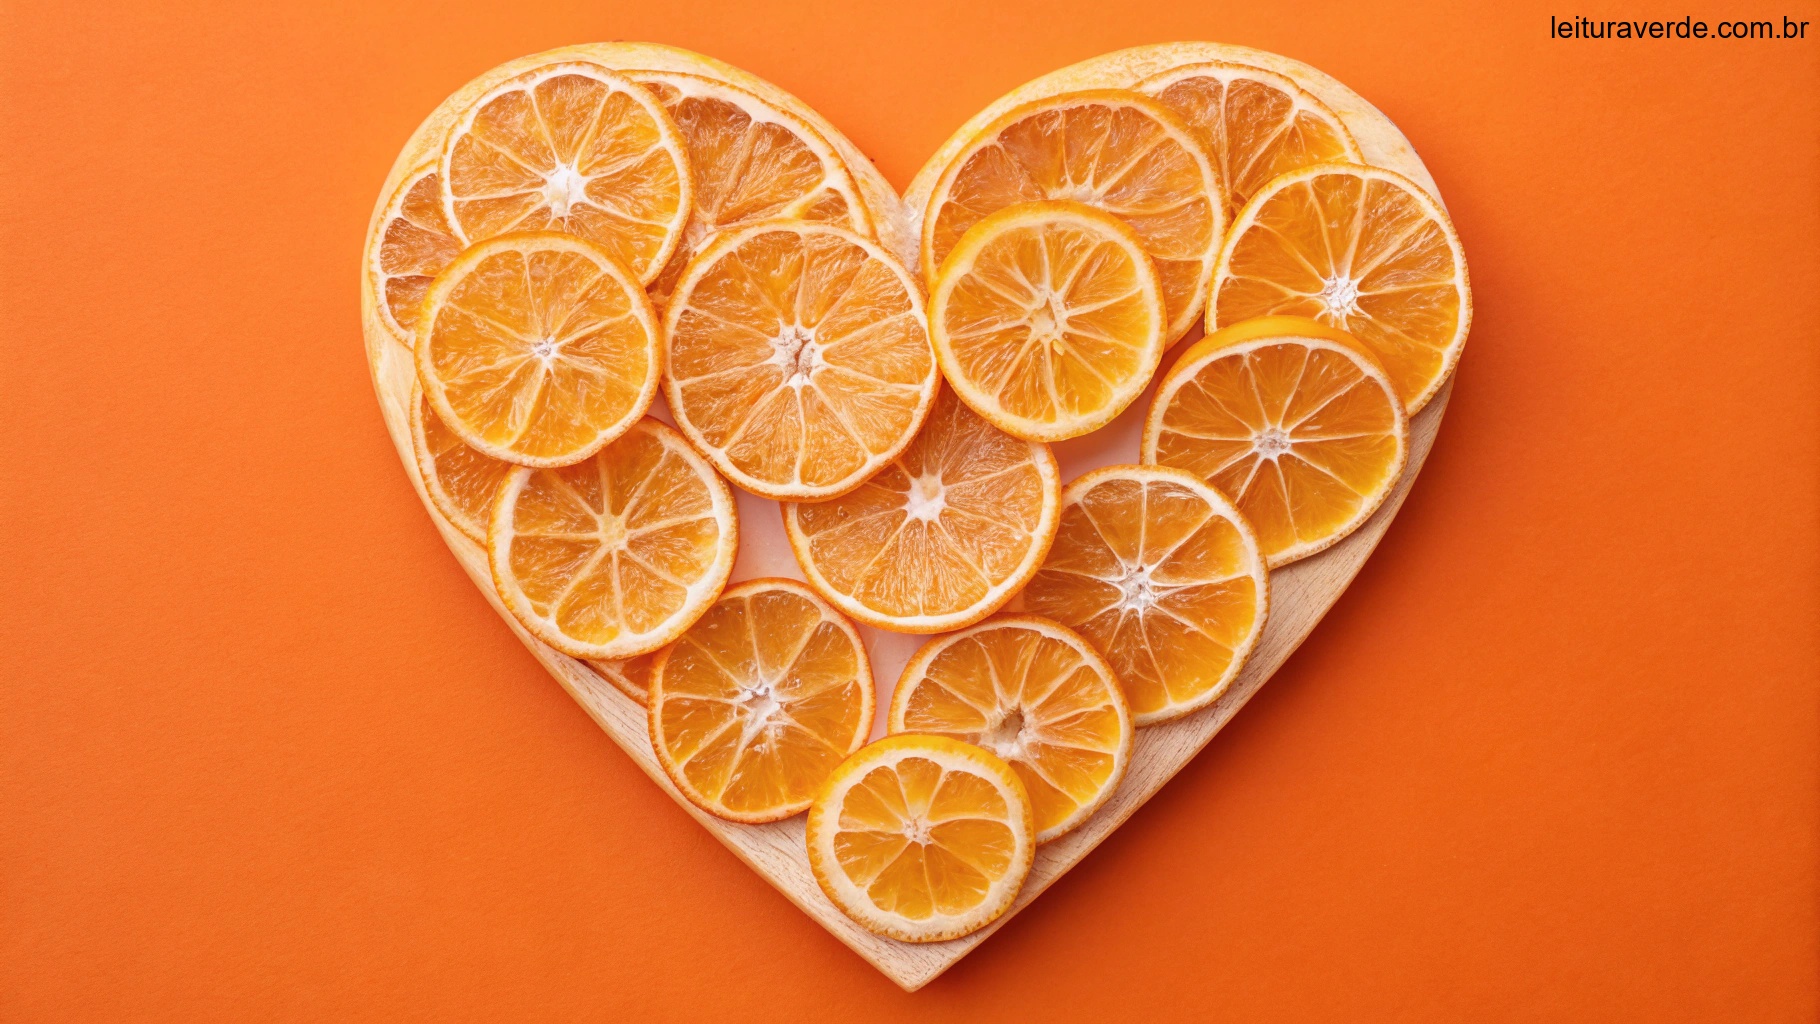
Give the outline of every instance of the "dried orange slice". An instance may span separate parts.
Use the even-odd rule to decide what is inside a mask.
[[[794,554],[811,585],[843,611],[867,625],[903,632],[932,633],[968,626],[1003,606],[1038,567],[1056,531],[1060,486],[1056,460],[1044,444],[1016,439],[990,425],[944,389],[921,432],[902,454],[853,492],[830,501],[784,505],[784,524]]]
[[[1251,528],[1232,504],[1209,485],[1182,470],[1151,466],[1115,466],[1092,471],[1072,482],[1064,493],[1061,527],[1045,563],[1022,593],[1022,608],[1076,629],[1107,657],[1124,689],[1135,722],[1140,726],[1175,719],[1214,702],[1237,676],[1261,632],[1267,611],[1266,564]]]
[[[376,245],[370,249],[369,273],[380,320],[403,345],[413,346],[422,303],[435,276],[450,264],[463,246],[449,230],[442,202],[440,177],[434,164],[407,174],[381,214]]]
[[[909,444],[934,398],[938,375],[919,293],[908,272],[876,243],[842,228],[800,221],[771,221],[722,234],[690,264],[667,309],[666,397],[679,428],[734,483],[756,494],[781,500],[824,499],[850,491]]]
[[[1300,317],[1263,317],[1226,327],[1191,347],[1167,374],[1149,411],[1141,449],[1143,462],[1182,468],[1209,482],[1234,502],[1254,529],[1271,568],[1283,565],[1325,549],[1360,526],[1385,500],[1407,460],[1407,423],[1401,404],[1385,371],[1346,333]]]
[[[436,413],[464,442],[485,454],[521,465],[548,467],[581,462],[635,423],[654,399],[661,366],[658,326],[650,301],[622,264],[597,245],[559,233],[500,236],[469,248],[437,278],[425,300],[415,352],[418,378]]]
[[[1109,422],[1145,389],[1162,355],[1167,317],[1156,269],[1135,232],[1111,215],[1077,202],[1031,202],[1007,207],[972,226],[942,265],[929,304],[931,335],[945,378],[975,411],[1014,436],[1052,442],[1087,433]]]
[[[478,543],[485,544],[487,526],[500,483],[513,468],[513,464],[487,456],[468,446],[442,423],[423,395],[420,387],[414,387],[411,402],[411,430],[414,454],[425,489],[437,509],[464,535]]]
[[[692,182],[683,138],[652,94],[620,74],[587,62],[563,62],[532,69],[491,89],[463,111],[450,129],[440,163],[446,217],[458,238],[470,244],[511,231],[559,231],[596,243],[628,266],[642,285],[654,280],[677,247],[690,214]]]
[[[1208,151],[1226,189],[1228,222],[1259,188],[1274,177],[1318,162],[1362,160],[1359,147],[1338,115],[1313,94],[1285,75],[1244,64],[1215,61],[1180,66],[1140,81],[1136,90],[1155,97],[1183,118]]]
[[[648,705],[649,681],[654,654],[646,654],[619,660],[592,660],[587,663],[597,674],[627,696],[642,705]]]
[[[1200,144],[1179,117],[1155,99],[1124,90],[1094,90],[1056,95],[1019,106],[991,123],[968,142],[942,172],[929,198],[922,227],[923,277],[933,285],[940,266],[974,224],[1009,205],[1036,200],[1072,200],[1093,206],[1120,218],[1134,230],[1156,265],[1168,314],[1167,341],[1181,337],[1200,315],[1224,227],[1224,200],[1218,178]]]
[[[1449,216],[1426,191],[1396,172],[1356,164],[1330,163],[1308,167],[1269,181],[1240,212],[1221,252],[1208,311],[1207,332],[1257,316],[1283,314],[1309,317],[1347,332],[1379,361],[1411,416],[1431,399],[1455,367],[1471,323],[1471,300],[1463,251]]]
[[[1005,760],[1022,781],[1032,803],[1037,843],[1052,841],[1082,823],[1109,798],[1123,776],[1130,756],[1133,728],[1123,693],[1108,664],[1079,634],[1052,621],[1032,616],[1001,615],[927,643],[914,654],[898,681],[890,711],[888,731],[947,735],[983,747]]]
[[[855,627],[799,581],[761,578],[732,586],[700,619],[654,659],[649,680],[649,724],[655,755],[679,790],[696,806],[720,818],[753,823],[779,820],[805,810],[822,784],[845,758],[864,744],[874,721],[874,690],[867,656]]]
[[[998,757],[978,747],[944,736],[908,734],[891,736],[867,746],[838,767],[811,804],[805,839],[811,869],[822,890],[838,908],[869,931],[907,942],[933,942],[964,936],[990,924],[1010,907],[1029,872],[1037,840],[1031,805],[1017,774]]]
[[[805,120],[745,90],[713,78],[681,72],[633,70],[626,75],[652,92],[673,121],[686,144],[693,175],[692,212],[679,246],[649,290],[655,302],[667,301],[688,262],[716,232],[769,219],[787,218],[829,223],[875,238],[868,211],[844,162],[832,145]]]
[[[489,560],[496,590],[508,610],[537,638],[572,657],[601,660],[625,659],[663,647],[696,620],[721,592],[730,573],[737,546],[738,529],[732,493],[677,432],[648,417],[585,463],[552,469],[516,468],[502,483],[488,532]]]

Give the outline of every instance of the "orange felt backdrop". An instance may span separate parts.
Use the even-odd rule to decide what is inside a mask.
[[[0,6],[0,414],[8,431],[0,662],[0,1018],[10,1021],[756,1019],[1813,1020],[1820,1007],[1820,162],[1820,42],[1572,42],[1547,37],[1551,12],[1542,5],[1117,3],[436,2]],[[702,50],[774,80],[839,123],[900,188],[951,128],[1000,92],[1053,67],[1137,42],[1209,37],[1283,52],[1331,72],[1387,111],[1412,138],[1448,197],[1470,260],[1478,314],[1439,445],[1387,540],[1321,629],[1193,766],[1035,907],[923,993],[904,996],[747,871],[641,776],[500,625],[436,537],[383,432],[362,356],[356,275],[364,227],[394,152],[443,95],[493,63],[565,42],[648,38]],[[1721,15],[1820,20],[1820,5],[1744,3]],[[1645,0],[1624,16],[1687,14]]]

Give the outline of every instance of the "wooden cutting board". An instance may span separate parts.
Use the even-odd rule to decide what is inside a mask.
[[[1183,719],[1138,731],[1129,770],[1118,790],[1087,824],[1038,850],[1030,875],[1012,908],[989,927],[958,940],[918,945],[876,936],[855,925],[827,900],[809,872],[802,816],[760,827],[723,821],[699,811],[678,793],[653,756],[643,708],[579,662],[532,638],[505,609],[493,591],[485,553],[441,516],[427,496],[412,450],[408,411],[415,371],[410,352],[380,321],[370,281],[362,272],[362,305],[366,353],[386,427],[430,517],[455,556],[504,623],[646,775],[751,868],[838,939],[907,991],[927,984],[997,931],[1111,834],[1168,781],[1236,714],[1312,631],[1362,567],[1395,517],[1431,449],[1452,390],[1450,381],[1412,421],[1408,465],[1377,514],[1352,535],[1321,554],[1272,572],[1269,619],[1254,654],[1228,692],[1213,705]],[[1296,78],[1342,116],[1371,163],[1397,170],[1433,191],[1433,180],[1403,135],[1364,99],[1322,73],[1278,55],[1220,44],[1184,43],[1120,51],[1060,70],[1008,94],[983,110],[956,134],[957,139],[1020,101],[1070,88],[1124,87],[1155,71],[1194,61],[1228,60],[1272,68]],[[664,68],[713,72],[805,112],[800,102],[738,69],[669,47],[625,43],[576,46],[505,65],[460,89],[427,118],[401,152],[380,194],[380,208],[403,178],[436,151],[443,130],[461,104],[524,66],[559,56],[623,69]],[[915,266],[916,220],[939,166],[957,145],[951,139],[912,183],[902,200],[852,144],[822,118],[812,120],[842,150],[869,203],[876,205],[882,239]],[[741,547],[732,580],[765,576],[802,578],[784,536],[778,504],[739,491]],[[1100,465],[1135,463],[1148,392],[1119,418],[1090,436],[1054,445],[1065,481]],[[880,688],[875,736],[881,734],[891,691],[908,656],[927,639],[861,627]],[[366,245],[374,245],[380,210],[376,208]],[[670,420],[660,397],[651,414]],[[1165,370],[1184,345],[1164,358]]]

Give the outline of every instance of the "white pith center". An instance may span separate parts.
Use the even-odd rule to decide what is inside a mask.
[[[1074,201],[1089,205],[1097,205],[1102,199],[1098,192],[1092,185],[1085,183],[1080,183],[1062,191],[1056,198]]]
[[[1128,568],[1125,576],[1115,582],[1121,593],[1117,607],[1122,611],[1146,612],[1155,605],[1158,597],[1157,588],[1150,576],[1151,568],[1142,565]]]
[[[1042,298],[1041,304],[1031,312],[1029,321],[1033,335],[1043,340],[1052,341],[1059,339],[1067,323],[1067,316],[1059,295],[1047,291]]]
[[[921,816],[915,816],[904,823],[903,832],[905,838],[912,842],[925,845],[931,842],[932,836],[932,824]]]
[[[1348,276],[1341,275],[1327,279],[1317,297],[1325,306],[1325,315],[1334,320],[1343,322],[1349,317],[1360,315],[1362,311],[1358,304],[1360,294],[1360,282]]]
[[[585,189],[589,179],[580,173],[576,167],[559,162],[556,167],[546,175],[542,191],[545,200],[555,217],[562,218],[569,216],[572,207],[586,201]]]
[[[783,369],[786,385],[798,389],[810,383],[814,372],[826,365],[821,353],[821,346],[815,341],[813,330],[797,325],[790,325],[783,328],[773,342],[774,349],[773,360]]]
[[[532,354],[547,364],[553,361],[557,353],[558,347],[556,340],[551,338],[539,338],[532,345]]]
[[[609,548],[618,548],[623,547],[628,536],[628,530],[623,517],[608,513],[600,517],[600,536],[602,545]]]
[[[766,735],[760,742],[768,741],[772,732],[782,724],[776,720],[783,705],[776,697],[771,682],[762,680],[753,685],[742,688],[738,701],[739,705],[747,714],[742,730],[742,746],[752,743],[762,732]]]
[[[1034,740],[1033,731],[1021,708],[1015,707],[1010,709],[980,737],[979,745],[992,751],[1002,758],[1008,760],[1020,759],[1025,755],[1027,748]]]
[[[925,474],[912,480],[906,499],[906,513],[912,520],[932,521],[938,518],[946,506],[942,481],[935,475]]]
[[[1271,427],[1257,434],[1253,441],[1254,452],[1261,457],[1274,459],[1290,450],[1293,444],[1286,432],[1276,427]]]

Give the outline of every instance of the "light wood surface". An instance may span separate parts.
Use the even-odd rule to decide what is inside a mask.
[[[801,817],[759,827],[722,821],[697,810],[677,793],[650,750],[645,709],[581,663],[537,641],[505,610],[493,590],[484,552],[439,514],[427,495],[412,453],[408,409],[414,370],[410,351],[390,334],[376,314],[371,283],[362,271],[362,303],[366,353],[385,422],[406,472],[449,548],[505,624],[627,755],[711,834],[812,919],[901,987],[911,992],[930,982],[1006,924],[1113,832],[1193,758],[1292,654],[1359,572],[1405,499],[1433,444],[1451,392],[1451,381],[1411,423],[1409,462],[1381,509],[1355,533],[1325,552],[1272,573],[1269,619],[1253,656],[1227,693],[1213,705],[1179,721],[1139,730],[1129,770],[1117,792],[1085,825],[1039,849],[1030,875],[1013,907],[994,924],[962,939],[919,945],[879,937],[860,928],[827,901],[809,872]],[[1244,59],[1319,76],[1321,97],[1342,113],[1371,160],[1401,171],[1426,184],[1432,180],[1396,127],[1343,85],[1287,59],[1214,44],[1176,44],[1111,54],[1056,73],[1010,94],[1021,101],[1032,87],[1052,80],[1059,85],[1110,84],[1190,59]],[[739,493],[742,545],[733,580],[764,575],[801,576],[785,544],[776,505]],[[601,44],[569,48],[565,53],[623,68],[662,67],[690,70],[705,66],[767,96],[801,106],[771,85],[702,57],[648,44]],[[1056,446],[1065,480],[1098,465],[1135,462],[1138,429],[1151,395],[1147,392],[1127,413],[1094,435]],[[382,204],[405,174],[427,160],[455,105],[530,62],[528,58],[499,68],[466,85],[433,113],[401,152],[379,200]],[[888,241],[901,250],[915,245],[909,226],[919,217],[918,194],[927,195],[922,173],[901,206],[868,161],[854,171],[869,199],[885,207]],[[926,639],[861,628],[879,685],[881,717],[904,661]],[[830,124],[814,118],[851,159],[864,160]],[[668,419],[660,401],[652,414]],[[981,117],[1008,103],[996,102]]]

